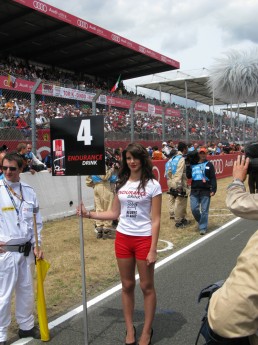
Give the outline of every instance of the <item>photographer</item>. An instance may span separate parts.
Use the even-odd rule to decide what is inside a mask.
[[[245,149],[245,153],[246,157],[249,157],[250,159],[248,170],[248,184],[250,193],[254,194],[258,192],[258,147],[258,143],[250,143]]]
[[[106,165],[106,175],[92,175],[86,177],[86,186],[94,188],[94,200],[95,208],[96,212],[101,212],[110,210],[111,208],[114,196],[113,189],[114,184],[116,183],[119,165],[119,162],[115,158],[110,152],[106,151],[105,161]],[[106,239],[112,233],[110,232],[116,229],[113,226],[112,220],[95,220],[95,229],[97,233],[97,238],[99,239],[101,238]]]
[[[185,218],[186,216],[187,201],[188,191],[186,173],[186,169],[185,158],[184,156],[187,152],[187,145],[183,142],[178,142],[178,152],[174,155],[166,166],[166,170],[165,172],[168,182],[168,186],[170,186],[169,194],[171,195],[170,206],[171,204],[171,215],[173,218],[173,204],[174,206],[174,211],[175,225],[177,228],[181,228],[189,224],[189,221]]]
[[[250,239],[238,258],[236,265],[220,289],[214,292],[211,298],[208,311],[208,324],[206,324],[206,342],[210,345],[220,344],[253,345],[258,345],[258,339],[257,333],[258,327],[258,265],[257,254],[258,230]],[[258,220],[258,196],[247,192],[243,183],[246,179],[249,162],[249,159],[239,155],[237,159],[234,163],[233,172],[233,182],[228,186],[226,202],[228,208],[237,216],[242,217],[247,219]]]
[[[215,171],[213,164],[207,160],[207,156],[208,152],[205,147],[201,147],[197,155],[188,155],[189,161],[186,167],[186,175],[188,179],[192,179],[191,186],[190,200],[191,210],[193,215],[199,226],[200,235],[204,235],[207,231],[208,223],[208,216],[210,204],[210,198],[215,195],[217,188],[217,184],[216,180]]]

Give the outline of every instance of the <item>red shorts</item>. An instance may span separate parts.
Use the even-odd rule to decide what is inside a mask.
[[[115,248],[116,258],[129,258],[134,257],[138,260],[146,260],[148,254],[151,246],[152,236],[134,236],[126,235],[117,231],[116,234],[115,244]]]

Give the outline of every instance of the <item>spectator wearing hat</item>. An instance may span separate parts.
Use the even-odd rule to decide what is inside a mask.
[[[1,152],[6,153],[8,151],[8,147],[4,144],[4,145],[0,147],[0,153],[3,153]]]
[[[221,154],[222,152],[222,143],[218,143],[216,149],[216,154]]]
[[[161,150],[164,156],[167,158],[169,157],[171,149],[167,143],[168,142],[163,142],[162,145],[162,150]]]
[[[208,151],[205,147],[201,147],[198,152],[199,160],[197,164],[187,164],[186,169],[186,175],[188,179],[192,179],[191,183],[190,204],[192,213],[194,217],[198,224],[200,235],[204,235],[207,231],[208,225],[208,216],[210,204],[210,198],[215,195],[217,189],[217,185],[214,166],[211,162],[207,160]]]

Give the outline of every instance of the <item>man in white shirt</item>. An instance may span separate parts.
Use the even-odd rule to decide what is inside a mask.
[[[4,179],[0,181],[0,275],[1,279],[0,298],[0,345],[6,345],[8,328],[11,322],[11,303],[14,290],[16,294],[16,318],[19,325],[19,330],[18,334],[20,338],[31,337],[38,338],[40,337],[38,329],[34,327],[34,296],[33,279],[31,266],[35,264],[34,254],[38,259],[43,258],[43,254],[40,247],[36,248],[36,239],[34,231],[34,216],[37,226],[37,234],[39,247],[41,243],[40,233],[43,225],[39,211],[39,207],[35,192],[30,186],[20,181],[20,175],[23,165],[23,160],[21,156],[16,153],[7,153],[3,159],[2,167],[4,174]]]

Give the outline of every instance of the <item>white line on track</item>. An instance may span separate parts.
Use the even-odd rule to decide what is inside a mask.
[[[207,234],[189,245],[174,253],[162,260],[155,264],[155,269],[156,269],[162,266],[172,260],[191,249],[210,238],[231,225],[238,221],[241,218],[237,217],[219,228]],[[48,325],[49,329],[50,330],[82,312],[83,310],[83,305],[80,306],[65,314],[55,320],[51,321]],[[119,291],[122,287],[121,283],[87,302],[87,309],[88,309],[106,298]],[[26,339],[21,339],[11,344],[13,345],[24,345],[28,343],[33,339],[28,338]],[[138,273],[135,277],[136,280],[140,279]]]

